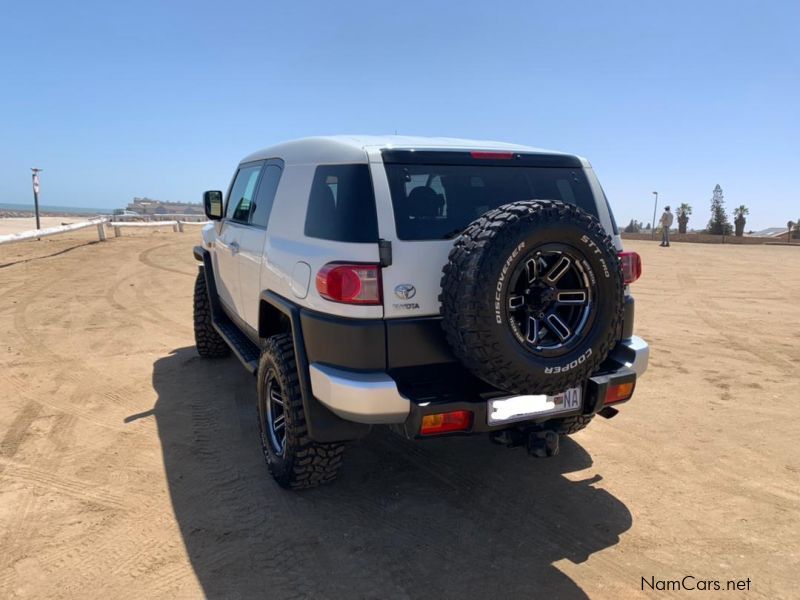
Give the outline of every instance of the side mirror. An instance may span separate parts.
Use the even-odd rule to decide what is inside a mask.
[[[204,212],[209,220],[220,220],[223,216],[223,195],[221,191],[206,191],[203,195]]]

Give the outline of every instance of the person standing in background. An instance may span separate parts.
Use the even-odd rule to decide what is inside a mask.
[[[670,211],[670,207],[666,205],[664,212],[661,217],[660,222],[661,227],[662,225],[662,243],[659,245],[662,247],[670,247],[669,236],[669,230],[673,223],[674,215]]]

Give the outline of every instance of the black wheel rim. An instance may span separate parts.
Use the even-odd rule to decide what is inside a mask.
[[[596,278],[587,260],[576,248],[563,244],[547,244],[538,247],[527,253],[514,269],[510,278],[505,300],[507,319],[515,338],[528,351],[540,356],[554,357],[566,354],[576,348],[587,335],[595,316]]]
[[[265,405],[263,424],[266,434],[266,440],[275,454],[279,455],[283,455],[286,439],[286,424],[285,420],[286,412],[286,407],[285,400],[282,389],[278,381],[274,370],[270,369],[266,376],[264,405]]]

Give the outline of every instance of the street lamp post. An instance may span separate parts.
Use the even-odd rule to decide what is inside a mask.
[[[655,232],[656,228],[655,226],[656,220],[655,222],[657,210],[658,197],[658,193],[659,192],[656,191],[652,192],[655,197],[654,208],[653,219],[651,227],[652,237],[653,241],[655,238]]]
[[[32,179],[34,198],[35,211],[36,227],[37,231],[40,227],[39,204],[38,200],[40,187],[39,182],[39,178],[38,173],[43,170],[39,168],[31,168],[32,172]]]

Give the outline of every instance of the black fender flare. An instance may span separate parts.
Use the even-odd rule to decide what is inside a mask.
[[[300,318],[300,308],[293,302],[270,290],[263,290],[260,295],[260,301],[269,304],[287,317],[294,348],[303,405],[310,437],[316,442],[327,443],[349,441],[364,437],[370,431],[371,425],[347,421],[337,416],[313,396],[310,380],[309,368]],[[223,312],[218,296],[211,253],[201,246],[194,246],[193,256],[199,261],[206,274],[205,278],[214,319],[223,318]]]
[[[309,435],[315,442],[326,443],[349,441],[364,437],[370,430],[370,425],[345,420],[336,415],[313,396],[310,379],[309,367],[300,317],[300,309],[295,303],[280,295],[270,290],[263,290],[260,295],[260,301],[269,304],[287,317],[290,327],[298,373],[303,406],[305,413]]]
[[[216,320],[220,319],[222,315],[222,309],[219,301],[214,274],[212,258],[211,253],[206,249],[201,246],[193,246],[193,252],[194,258],[202,263],[201,268],[204,269],[206,275],[205,280],[210,303],[211,307],[212,317]]]

